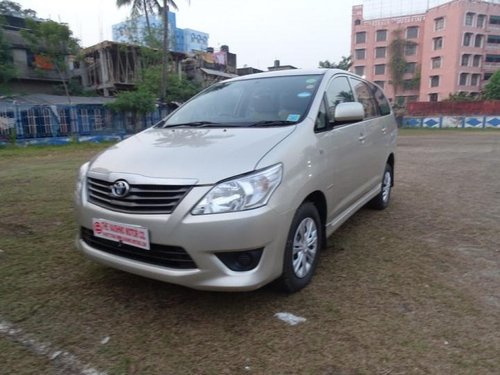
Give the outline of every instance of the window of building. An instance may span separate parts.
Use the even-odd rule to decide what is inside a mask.
[[[494,73],[490,73],[492,72],[488,73],[485,73],[484,76],[484,80],[487,81],[489,80]]]
[[[470,46],[473,34],[471,33],[465,33],[464,36],[463,41],[463,45],[466,46]]]
[[[379,87],[383,89],[385,84],[385,81],[374,81],[375,84],[379,86]]]
[[[364,60],[366,57],[366,50],[364,49],[356,49],[355,52],[355,56],[356,60]]]
[[[492,15],[491,14],[489,21],[490,24],[495,25],[500,25],[500,16]]]
[[[467,12],[465,16],[465,25],[467,26],[471,26],[473,25],[473,21],[474,19],[475,13],[469,12]]]
[[[415,80],[411,79],[406,79],[404,80],[403,81],[403,85],[402,85],[404,90],[412,90],[416,88],[415,86],[416,86]]]
[[[375,50],[375,57],[378,58],[385,58],[386,56],[386,47],[377,47]]]
[[[354,69],[355,74],[359,75],[360,76],[364,76],[365,72],[365,66],[356,66]]]
[[[355,20],[354,24],[357,26],[361,24],[361,20],[357,19],[358,20]]]
[[[435,57],[431,59],[431,63],[432,69],[437,69],[441,68],[442,57]]]
[[[411,26],[407,28],[406,33],[406,38],[409,39],[413,39],[418,38],[418,34],[419,30],[418,26]]]
[[[415,43],[410,43],[406,45],[405,44],[405,48],[404,52],[405,56],[412,56],[416,54],[417,48],[417,44]]]
[[[482,56],[480,55],[474,55],[473,60],[473,66],[475,67],[479,67],[481,66]]]
[[[356,42],[357,44],[361,44],[366,42],[366,32],[357,32],[356,35]]]
[[[487,44],[499,45],[500,43],[500,35],[488,35],[487,42]]]
[[[471,85],[474,86],[478,86],[479,84],[481,75],[479,74],[472,74],[471,79]]]
[[[445,17],[441,17],[434,19],[434,27],[435,31],[443,30],[445,25],[444,18]]]
[[[404,73],[410,73],[412,74],[416,72],[416,63],[414,62],[410,62],[412,63],[406,63]]]
[[[436,93],[433,93],[429,94],[429,101],[432,102],[437,102],[438,100],[438,94]]]
[[[478,48],[482,47],[484,37],[485,36],[481,34],[477,34],[475,37],[475,41],[474,46]]]
[[[381,75],[385,74],[385,69],[386,65],[384,64],[376,64],[375,67],[375,75]]]
[[[486,15],[481,14],[477,16],[477,21],[476,26],[479,28],[483,28],[485,23]]]
[[[378,42],[382,41],[386,41],[387,39],[387,30],[377,30],[376,33],[376,41]]]
[[[500,63],[500,55],[496,54],[487,54],[485,60],[485,62],[492,63]]]
[[[438,50],[443,48],[443,37],[436,37],[438,38],[433,38],[433,48],[434,50]]]
[[[461,73],[459,76],[459,85],[462,86],[466,86],[467,84],[469,74],[467,73]]]
[[[463,54],[461,60],[461,66],[467,66],[469,65],[469,61],[471,56],[470,54]]]
[[[438,87],[439,85],[440,79],[439,75],[433,75],[435,76],[430,76],[430,86],[433,87]]]

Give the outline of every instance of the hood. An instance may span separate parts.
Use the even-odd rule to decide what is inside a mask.
[[[91,164],[89,171],[90,175],[105,177],[107,179],[124,178],[124,175],[138,175],[149,178],[159,178],[171,180],[184,180],[178,183],[201,184],[213,184],[219,181],[233,176],[252,171],[260,159],[277,144],[294,131],[294,125],[284,127],[252,128],[183,128],[149,129],[123,141],[111,147],[96,157]]]

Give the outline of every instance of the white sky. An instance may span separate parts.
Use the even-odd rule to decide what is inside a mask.
[[[303,68],[316,68],[320,60],[340,61],[341,57],[350,55],[350,41],[352,5],[359,4],[359,0],[191,0],[188,6],[188,0],[175,0],[180,10],[176,12],[177,27],[196,29],[210,34],[209,45],[217,48],[224,44],[229,45],[230,51],[237,54],[238,68],[246,65],[266,70],[268,66],[272,66],[275,59],[279,59],[282,65],[287,64]],[[125,8],[117,9],[114,0],[86,0],[82,1],[66,0],[15,0],[24,8],[30,8],[36,11],[39,17],[67,23],[85,48],[104,40],[111,40],[111,25],[123,21],[129,14],[130,10]]]

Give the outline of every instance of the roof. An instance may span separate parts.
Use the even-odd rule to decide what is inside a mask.
[[[225,78],[231,78],[238,77],[238,75],[234,74],[227,73],[211,69],[203,68],[200,69],[206,74],[213,75]]]
[[[337,69],[329,69],[319,68],[317,69],[302,69],[284,70],[266,71],[268,72],[250,74],[250,75],[240,76],[237,78],[242,80],[246,79],[265,78],[270,77],[290,76],[299,75],[323,75],[329,72],[336,73],[340,72],[347,73],[349,72]]]
[[[7,98],[0,98],[0,103],[8,103],[10,104],[14,102],[17,104],[46,105],[69,105],[68,98],[65,96],[52,95],[44,94],[29,94],[31,95],[19,96],[14,96]],[[84,97],[72,96],[70,97],[72,105],[85,104],[91,104],[96,105],[109,103],[114,101],[116,98],[96,97]]]

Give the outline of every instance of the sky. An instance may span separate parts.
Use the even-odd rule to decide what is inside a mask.
[[[176,13],[177,28],[189,28],[209,33],[209,45],[217,49],[222,45],[228,45],[231,52],[237,54],[237,67],[248,66],[264,70],[273,65],[274,60],[280,60],[282,65],[291,65],[301,68],[318,68],[318,62],[326,60],[337,62],[350,53],[351,14],[353,5],[362,4],[360,0],[174,0],[180,9]],[[117,9],[115,0],[86,0],[82,1],[68,0],[15,0],[24,8],[30,8],[36,11],[39,17],[67,23],[84,48],[105,40],[111,40],[111,25],[125,20],[130,14],[130,8]],[[443,3],[443,0],[390,0],[405,8],[407,4],[412,4]],[[375,11],[380,0],[364,0],[368,5],[372,5]],[[397,8],[392,6],[384,11]]]

